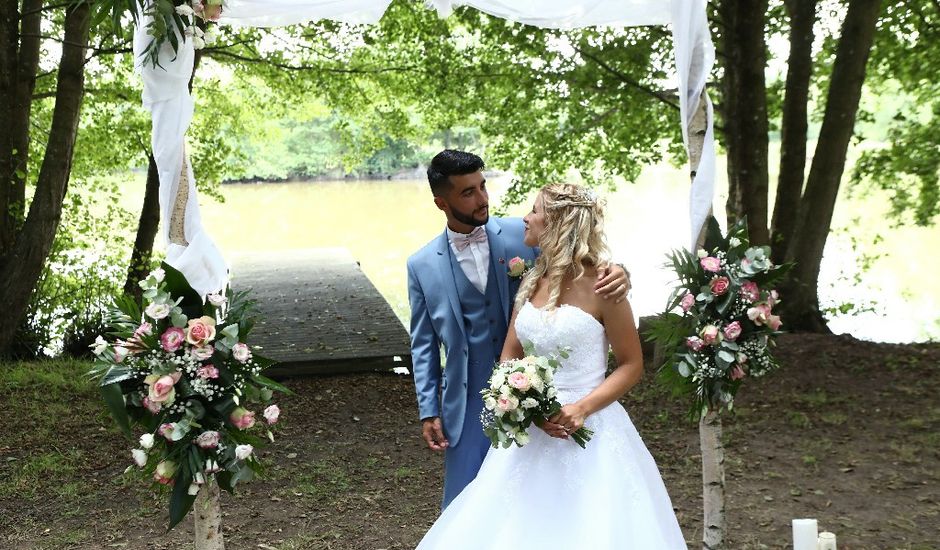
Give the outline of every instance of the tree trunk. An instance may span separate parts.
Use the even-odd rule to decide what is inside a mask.
[[[747,215],[749,236],[753,245],[769,244],[768,215],[768,129],[766,87],[764,73],[767,63],[765,39],[765,15],[768,0],[723,0],[719,6],[719,16],[723,24],[722,45],[724,56],[724,76],[722,80],[724,113],[724,124],[729,192],[726,208],[729,224]]]
[[[61,57],[58,69],[55,104],[50,131],[32,202],[23,226],[10,250],[0,258],[0,303],[4,304],[4,315],[0,316],[0,356],[9,353],[15,333],[25,314],[30,295],[46,261],[60,221],[62,206],[68,183],[83,94],[84,56],[88,40],[90,17],[90,7],[88,1],[80,1],[66,9]]]
[[[814,38],[813,30],[817,0],[786,0],[786,6],[790,21],[790,49],[787,67],[786,90],[783,105],[781,133],[781,160],[771,228],[772,234],[772,259],[777,265],[784,262],[798,214],[803,185],[806,160],[806,145],[808,125],[807,113],[810,81],[812,74],[812,45]]]
[[[864,81],[866,66],[873,40],[881,4],[880,0],[853,0],[849,5],[843,25],[830,80],[825,113],[793,236],[787,257],[796,263],[790,279],[784,287],[783,313],[790,329],[828,332],[828,328],[819,310],[817,286],[820,266],[844,169],[848,145],[853,134],[855,119]]]
[[[20,45],[17,62],[17,69],[14,111],[14,116],[10,121],[10,129],[12,133],[13,161],[13,174],[8,202],[7,230],[13,235],[18,231],[22,223],[25,210],[25,193],[28,168],[31,105],[39,59],[41,41],[40,34],[42,0],[24,0]]]
[[[11,121],[15,119],[14,110],[16,91],[19,11],[17,0],[0,0],[0,121]],[[13,241],[13,221],[10,215],[10,204],[12,188],[14,180],[13,135],[10,131],[0,131],[0,257],[9,250]]]
[[[195,527],[195,550],[224,550],[224,541],[221,529],[221,518],[220,491],[217,483],[213,480],[208,480],[201,487],[197,495],[193,506]]]
[[[703,500],[704,509],[703,548],[707,550],[716,550],[724,548],[725,528],[725,498],[724,451],[721,439],[722,435],[722,423],[719,413],[715,411],[709,411],[700,421],[699,427],[702,458]]]
[[[149,162],[145,193],[134,246],[124,289],[125,294],[132,296],[139,300],[142,295],[142,290],[138,284],[148,273],[154,244],[160,221],[159,192],[160,184],[156,163],[152,154],[148,154]]]

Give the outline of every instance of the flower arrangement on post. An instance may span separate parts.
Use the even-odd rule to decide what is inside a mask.
[[[673,387],[675,393],[691,395],[690,417],[698,419],[702,462],[704,524],[703,543],[708,548],[723,548],[725,527],[724,512],[724,462],[720,411],[733,408],[733,400],[745,379],[764,375],[778,366],[770,351],[781,326],[781,319],[772,312],[779,299],[773,286],[782,279],[791,265],[776,266],[771,262],[769,247],[750,247],[745,220],[739,221],[723,236],[716,220],[710,216],[705,232],[704,245],[694,253],[684,250],[675,251],[669,256],[679,283],[669,300],[666,312],[653,322],[646,336],[660,345],[665,359],[659,369],[661,379]]]
[[[214,43],[219,37],[215,26],[209,26],[208,22],[218,22],[223,10],[223,0],[150,0],[139,5],[135,2],[131,4],[136,18],[137,9],[141,9],[146,22],[147,34],[153,38],[143,53],[153,66],[158,66],[159,53],[164,44],[169,44],[175,54],[178,50],[180,41],[192,40],[194,48],[198,50]],[[114,21],[115,27],[119,28],[120,21]]]
[[[198,494],[209,493],[214,482],[231,493],[240,481],[249,480],[263,468],[253,451],[267,440],[274,441],[273,430],[281,411],[273,402],[274,392],[290,393],[288,389],[260,373],[273,362],[254,353],[246,343],[254,322],[251,316],[254,304],[245,291],[210,294],[204,302],[178,271],[165,264],[142,281],[143,305],[126,296],[117,296],[110,320],[110,340],[100,336],[93,346],[96,359],[92,375],[99,379],[104,398],[120,429],[133,440],[132,425],[141,426],[144,431],[128,458],[159,486],[171,486],[168,528],[172,528],[188,514]]]
[[[662,344],[665,361],[660,367],[661,377],[678,391],[692,396],[691,416],[697,417],[709,410],[731,409],[738,389],[747,377],[760,377],[778,366],[770,351],[783,322],[773,312],[773,308],[781,300],[773,286],[781,280],[790,266],[772,264],[769,247],[749,247],[745,221],[739,221],[723,237],[715,219],[709,218],[704,247],[696,251],[678,250],[670,254],[670,266],[674,269],[679,283],[670,297],[666,312],[653,322],[649,338]]]

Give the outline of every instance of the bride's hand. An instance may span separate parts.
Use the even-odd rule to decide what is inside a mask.
[[[576,403],[562,406],[561,411],[549,419],[549,422],[559,426],[565,431],[567,435],[572,433],[583,427],[587,414],[581,406]]]
[[[562,439],[567,439],[568,435],[563,426],[550,421],[535,422],[539,428],[546,432],[549,436]]]

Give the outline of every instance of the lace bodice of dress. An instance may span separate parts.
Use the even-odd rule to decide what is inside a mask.
[[[609,345],[604,328],[593,316],[578,307],[564,304],[552,311],[545,311],[537,308],[527,301],[516,316],[515,327],[518,338],[524,345],[528,342],[534,345],[536,354],[546,356],[557,352],[559,348],[568,347],[569,358],[561,360],[562,367],[557,370],[554,377],[556,386],[560,389],[593,388],[599,385],[605,377]]]

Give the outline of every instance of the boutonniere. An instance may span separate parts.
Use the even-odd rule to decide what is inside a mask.
[[[507,272],[509,277],[513,279],[521,279],[530,268],[534,265],[532,261],[527,261],[517,256],[512,258],[508,262],[508,267]]]

